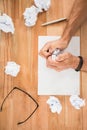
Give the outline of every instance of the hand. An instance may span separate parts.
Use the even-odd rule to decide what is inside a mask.
[[[50,69],[54,69],[59,72],[60,71],[71,68],[74,69],[76,69],[79,63],[79,58],[75,56],[74,56],[71,54],[67,52],[66,52],[62,54],[59,54],[55,60],[56,61],[52,60],[52,58],[53,57],[49,56],[46,61],[47,67],[52,68]]]
[[[65,49],[67,47],[68,43],[68,41],[67,40],[63,40],[61,37],[59,40],[55,40],[53,41],[47,42],[41,50],[40,49],[39,55],[45,58],[46,58],[52,55],[53,51],[57,48],[61,50]]]

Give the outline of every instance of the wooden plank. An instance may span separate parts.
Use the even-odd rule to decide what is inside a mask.
[[[83,26],[81,28],[81,55],[85,58],[87,58],[87,35],[86,37],[87,33],[87,22],[85,22]],[[87,82],[86,84],[87,78],[87,73],[84,72],[80,75],[82,76],[81,80],[82,82],[81,87],[82,85],[81,91],[81,95],[86,101],[87,99]],[[86,130],[87,128],[86,118],[87,114],[87,107],[86,105],[83,109],[82,117],[83,121],[83,130]]]
[[[72,130],[78,130],[76,129],[81,130],[82,130],[82,110],[78,111],[73,108],[70,103],[69,98],[68,96],[65,96],[65,130],[67,129],[67,130],[71,129]],[[67,0],[68,1],[63,1],[63,15],[69,17],[71,10],[73,6],[74,0],[71,1]],[[75,35],[78,36],[80,36],[80,28],[76,33]]]

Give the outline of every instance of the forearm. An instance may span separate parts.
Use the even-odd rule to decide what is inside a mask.
[[[65,28],[63,33],[62,38],[68,41],[68,44],[71,38],[77,30],[84,22],[87,18],[87,0],[75,0],[74,4],[69,17],[67,23],[66,27]]]
[[[83,58],[83,65],[81,69],[81,71],[86,72],[87,72],[87,58]]]

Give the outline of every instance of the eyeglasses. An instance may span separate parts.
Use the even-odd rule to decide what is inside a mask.
[[[2,111],[4,103],[8,97],[14,90],[18,90],[22,92],[32,99],[35,103],[36,105],[36,107],[30,115],[23,121],[17,123],[17,125],[19,125],[25,123],[35,112],[39,106],[35,99],[28,93],[25,91],[17,87],[14,87],[7,95],[4,99],[2,103],[0,109],[0,113]]]

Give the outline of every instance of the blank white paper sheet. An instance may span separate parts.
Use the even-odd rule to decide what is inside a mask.
[[[38,95],[76,95],[74,94],[79,95],[80,93],[80,72],[77,72],[72,69],[68,69],[60,72],[58,72],[52,69],[46,67],[46,60],[40,56],[38,54]],[[64,50],[64,51],[72,53],[74,55],[79,56],[80,54],[80,38],[78,37],[73,37],[71,40],[71,41],[67,49]],[[40,51],[40,50],[46,43],[46,42],[58,39],[60,37],[58,36],[39,36],[38,39],[38,51]]]

